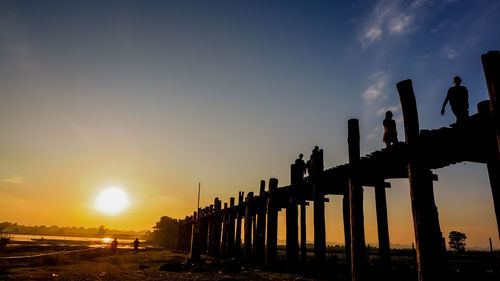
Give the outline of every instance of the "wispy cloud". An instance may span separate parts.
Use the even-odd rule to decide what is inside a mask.
[[[385,37],[396,37],[409,34],[418,29],[430,6],[440,3],[443,4],[454,2],[454,0],[418,0],[414,1],[392,0],[379,0],[374,6],[368,17],[364,20],[364,24],[361,30],[360,42],[363,48],[366,48]],[[442,21],[442,26],[437,27],[436,32],[447,23]]]
[[[24,180],[22,176],[14,176],[0,180],[3,182],[14,184],[23,184],[24,182]]]
[[[383,99],[387,96],[384,91],[389,81],[389,76],[387,73],[383,72],[376,72],[369,77],[370,84],[367,89],[366,89],[362,95],[363,99],[367,102],[369,103],[375,100],[378,100]]]
[[[459,54],[457,50],[453,48],[449,45],[444,45],[442,49],[442,52],[444,56],[450,60],[452,60],[456,58]]]

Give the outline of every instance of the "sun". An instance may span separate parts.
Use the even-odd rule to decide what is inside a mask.
[[[111,187],[108,187],[100,191],[95,200],[95,208],[105,214],[110,215],[115,215],[120,213],[124,210],[129,206],[129,200],[126,192],[122,188],[115,186]]]

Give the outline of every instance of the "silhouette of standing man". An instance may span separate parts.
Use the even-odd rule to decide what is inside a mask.
[[[140,243],[138,238],[136,238],[133,243],[134,253],[137,253],[138,251],[139,243]]]
[[[469,115],[468,91],[466,87],[460,85],[462,81],[460,77],[456,76],[453,80],[455,86],[449,88],[446,98],[443,103],[442,109],[441,111],[441,115],[444,115],[445,111],[445,106],[449,100],[451,108],[457,119],[457,123],[464,121]]]
[[[299,180],[302,181],[306,170],[306,165],[303,159],[303,153],[299,154],[299,158],[295,160],[295,162],[296,168],[299,174]]]
[[[115,239],[111,242],[111,246],[110,244],[112,254],[115,254],[117,250],[118,242],[116,238],[113,238]]]
[[[386,111],[386,116],[383,122],[384,130],[383,141],[386,145],[386,147],[388,147],[397,143],[397,135],[396,124],[395,120],[392,119],[393,115],[391,111]]]

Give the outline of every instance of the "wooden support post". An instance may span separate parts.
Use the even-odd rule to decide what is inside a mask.
[[[245,212],[244,233],[244,248],[245,258],[248,262],[252,260],[252,208],[253,196],[253,192],[249,192],[247,195],[245,203],[246,208]]]
[[[241,223],[242,219],[245,214],[244,203],[244,192],[239,192],[237,211],[236,233],[235,242],[235,256],[238,257],[240,256],[241,248]]]
[[[275,178],[271,178],[269,181],[269,196],[267,206],[267,212],[268,216],[267,223],[267,240],[266,263],[269,266],[273,266],[276,260],[277,248],[277,241],[278,219],[278,211],[276,194],[276,190],[278,186],[278,180]]]
[[[290,194],[287,194],[288,200],[286,210],[286,255],[287,261],[289,266],[293,267],[298,261],[298,212],[297,203],[293,191],[290,191]]]
[[[344,189],[343,202],[342,200],[343,214],[344,236],[345,248],[346,264],[348,276],[350,276],[351,270],[351,238],[350,217],[349,190],[349,186],[350,185],[346,184]]]
[[[190,258],[192,261],[201,259],[200,258],[200,241],[201,243],[200,234],[199,212],[194,212],[193,219],[194,217],[194,222],[192,226],[191,247]]]
[[[319,150],[315,152],[316,148],[311,156],[311,166],[309,170],[309,175],[312,181],[313,185],[313,196],[314,204],[313,208],[314,222],[314,246],[315,260],[316,264],[321,265],[325,264],[326,256],[326,239],[325,220],[324,203],[325,201],[324,194],[321,188],[320,176],[323,169],[323,150]]]
[[[252,218],[251,216],[252,224],[252,255],[255,256],[256,256],[257,250],[257,243],[258,239],[257,228],[257,219],[256,208],[255,199],[254,197],[254,202],[252,205]]]
[[[216,197],[214,200],[214,204],[215,206],[213,218],[214,224],[214,236],[212,242],[212,249],[213,247],[212,254],[214,256],[219,256],[221,233],[222,222],[221,205],[221,201]]]
[[[441,245],[442,235],[440,229],[437,209],[434,198],[432,173],[425,165],[424,159],[420,159],[419,145],[418,141],[419,137],[419,125],[417,108],[411,80],[405,80],[398,83],[397,87],[400,97],[404,120],[405,133],[408,152],[408,174],[410,185],[410,193],[414,225],[417,259],[418,281],[441,280],[446,280],[447,268]]]
[[[301,203],[300,206],[300,220],[301,224],[300,227],[301,235],[300,233],[301,253],[301,261],[306,263],[307,259],[307,254],[306,225],[306,207],[305,203]]]
[[[234,257],[234,253],[235,225],[235,216],[237,213],[235,209],[235,199],[234,197],[230,197],[230,205],[228,211],[228,229],[227,244],[226,249],[228,258],[229,257]]]
[[[388,225],[387,210],[385,188],[383,182],[380,184],[375,186],[375,197],[376,205],[377,223],[379,246],[379,254],[382,267],[387,271],[391,269],[390,245]]]
[[[259,200],[257,203],[257,239],[255,255],[256,255],[256,261],[261,264],[264,263],[266,255],[266,249],[265,245],[266,241],[266,225],[267,203],[267,194],[265,191],[265,181],[261,179],[260,185]]]
[[[492,110],[497,136],[497,147],[496,151],[493,151],[494,159],[487,164],[495,211],[497,223],[498,234],[500,238],[500,162],[499,158],[500,144],[500,102],[498,101],[500,94],[500,51],[491,51],[486,54],[482,55],[482,62],[486,80],[489,96],[493,111]]]
[[[202,254],[206,254],[207,239],[208,233],[207,214],[207,208],[200,210],[200,218],[199,222],[200,226],[200,252]]]
[[[314,204],[313,208],[314,216],[314,244],[315,262],[320,265],[325,264],[326,252],[326,241],[325,224],[324,201],[324,197],[322,193],[317,189],[319,189],[317,185],[314,185]]]
[[[210,208],[210,212],[207,220],[208,220],[209,227],[208,228],[208,238],[207,249],[207,253],[209,256],[213,256],[213,248],[214,232],[215,224],[214,220],[215,214],[214,216],[215,205],[211,205]]]
[[[359,125],[357,119],[350,119],[348,122],[348,134],[349,168],[349,179],[350,221],[351,243],[351,280],[365,280],[366,269],[364,224],[363,203],[363,188],[359,179],[359,171],[358,165],[360,157],[360,144]]]
[[[221,249],[221,253],[220,253],[222,257],[227,257],[226,253],[227,251],[227,247],[228,227],[228,219],[229,213],[228,206],[227,202],[225,203],[224,204],[223,216],[222,227],[222,238]]]

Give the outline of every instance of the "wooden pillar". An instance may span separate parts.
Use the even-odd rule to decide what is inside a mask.
[[[252,210],[253,196],[253,192],[249,192],[247,195],[245,203],[246,208],[245,212],[244,233],[244,240],[245,258],[248,262],[252,260]]]
[[[271,178],[269,181],[269,196],[267,206],[267,238],[266,261],[267,266],[273,266],[276,260],[277,248],[277,241],[278,219],[278,207],[276,206],[277,202],[276,193],[275,195],[278,185],[278,180],[275,178]]]
[[[202,254],[206,254],[206,250],[208,235],[207,213],[207,208],[203,208],[205,209],[200,210],[200,218],[199,222],[200,226],[200,253]]]
[[[252,200],[254,201],[252,204],[252,218],[251,216],[252,224],[252,255],[255,256],[257,255],[257,243],[258,239],[257,224],[257,218],[256,209],[257,204],[255,202],[255,198]]]
[[[361,280],[365,280],[366,268],[365,245],[364,223],[363,204],[363,188],[358,177],[360,172],[358,167],[360,156],[360,144],[359,125],[357,119],[350,119],[348,122],[348,140],[349,162],[349,181],[350,221],[351,243],[351,279],[356,281]]]
[[[228,206],[227,202],[225,203],[224,204],[223,216],[222,227],[222,236],[221,249],[221,253],[220,253],[222,257],[227,257],[226,253],[227,251],[227,247],[228,227],[228,214],[229,216]]]
[[[347,272],[348,276],[350,276],[351,270],[351,237],[350,218],[349,189],[349,185],[347,184],[346,183],[345,187],[342,204],[343,210],[343,216],[344,234],[345,250],[346,262]]]
[[[266,240],[266,225],[267,203],[267,194],[265,191],[265,181],[261,179],[260,185],[259,200],[257,203],[257,233],[256,252],[255,250],[256,257],[256,261],[261,264],[264,263],[266,255],[265,238]]]
[[[313,187],[314,191],[314,204],[313,208],[314,216],[314,244],[315,262],[318,264],[324,264],[326,255],[326,241],[325,224],[324,201],[324,196],[320,190],[319,191],[319,186],[315,184]]]
[[[432,173],[425,165],[424,159],[420,159],[419,146],[418,140],[419,136],[419,126],[417,108],[411,80],[405,80],[398,83],[397,87],[400,97],[404,120],[405,133],[408,153],[408,174],[410,185],[410,192],[415,234],[417,261],[418,278],[420,281],[439,280],[446,280],[447,268],[441,245],[442,237],[439,224],[437,209],[434,198]]]
[[[314,224],[314,246],[315,260],[316,264],[321,265],[325,264],[326,254],[326,239],[325,220],[324,203],[325,201],[324,194],[321,188],[321,174],[323,170],[323,150],[319,150],[317,154],[313,153],[310,160],[312,166],[309,171],[310,177],[313,183],[313,196],[314,204],[313,208]]]
[[[301,261],[306,263],[307,259],[307,254],[306,225],[306,206],[305,202],[304,202],[300,204],[300,220],[301,224],[300,228],[301,234],[300,233],[301,253]]]
[[[234,257],[234,253],[235,225],[235,216],[237,213],[235,209],[235,199],[234,197],[230,197],[230,205],[228,211],[228,223],[227,244],[226,249],[228,258],[229,257]]]
[[[289,266],[293,266],[297,263],[298,259],[298,212],[297,203],[292,189],[287,196],[288,198],[286,210],[286,256]]]
[[[208,228],[208,238],[207,249],[207,253],[209,256],[213,256],[213,250],[214,230],[215,225],[214,220],[214,215],[215,205],[210,205],[210,210],[209,215],[207,219],[209,227]]]
[[[235,256],[238,257],[240,256],[241,248],[241,223],[242,219],[245,214],[245,209],[243,201],[244,197],[244,192],[239,192],[237,211],[236,233],[235,242]]]
[[[194,212],[193,219],[194,217],[194,222],[192,226],[191,246],[190,259],[193,260],[199,260],[200,256],[200,241],[201,243],[200,234],[200,223],[199,216],[200,212]]]
[[[486,54],[482,55],[482,62],[486,80],[489,96],[493,111],[493,115],[495,127],[497,134],[497,150],[492,152],[495,156],[494,159],[487,164],[495,211],[497,222],[498,234],[500,238],[500,162],[499,158],[500,144],[500,104],[498,100],[500,93],[500,51],[491,51]]]
[[[216,197],[214,200],[214,205],[215,205],[214,209],[213,220],[214,225],[213,228],[213,233],[214,231],[212,242],[212,255],[215,256],[219,256],[220,252],[219,253],[220,248],[221,230],[222,217],[221,216],[221,201]]]
[[[377,223],[379,246],[379,252],[381,264],[385,270],[389,270],[391,267],[390,249],[390,245],[388,225],[387,210],[385,188],[383,182],[380,184],[375,186],[375,197],[376,205]]]

